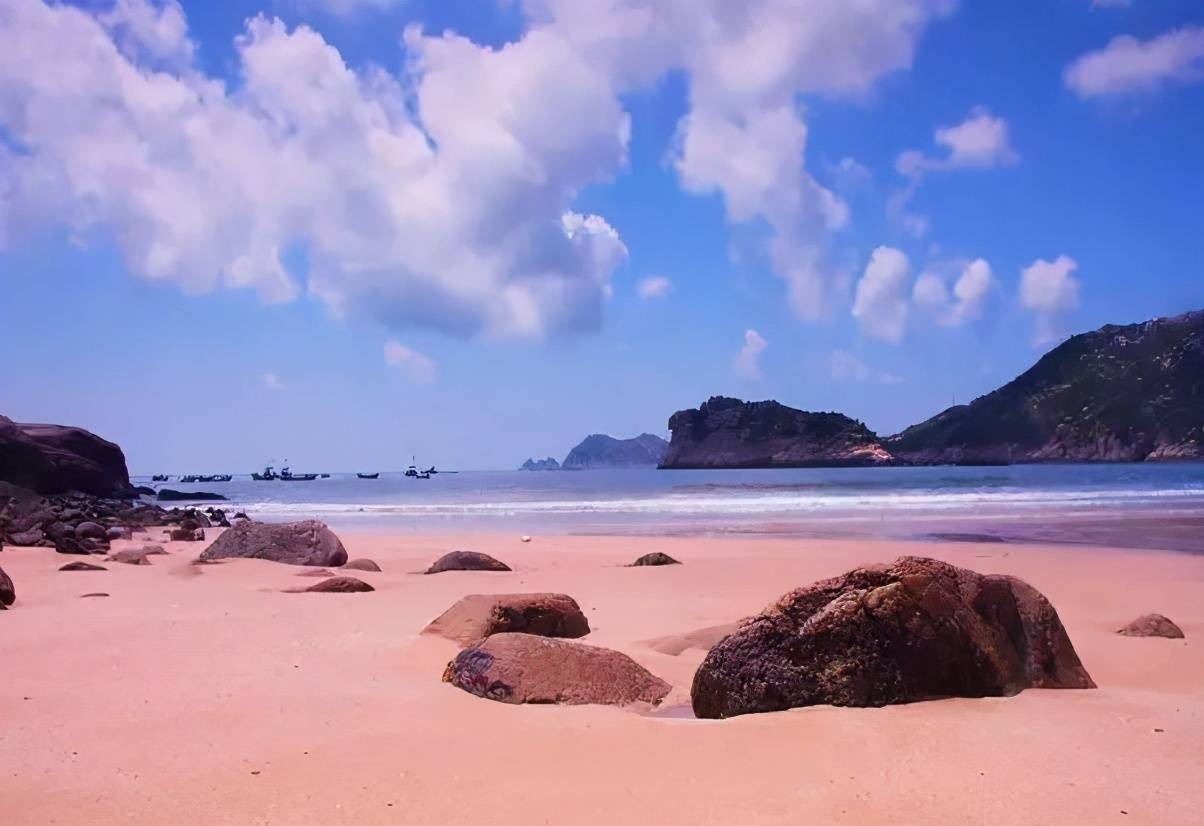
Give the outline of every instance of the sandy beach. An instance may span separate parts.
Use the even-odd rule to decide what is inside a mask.
[[[6,548],[0,561],[18,586],[18,608],[1,615],[6,678],[0,686],[0,788],[6,811],[21,824],[603,823],[1197,823],[1204,798],[1204,661],[1194,640],[1204,631],[1204,557],[1166,552],[1001,544],[808,541],[767,538],[536,537],[527,545],[511,535],[391,536],[343,533],[349,554],[376,559],[383,573],[354,572],[378,589],[368,594],[293,594],[302,568],[250,559],[193,567],[200,544],[173,543],[147,567],[108,563],[105,572],[59,573],[65,557],[43,549]],[[983,572],[1015,573],[1043,591],[1056,606],[1098,690],[1030,690],[1011,698],[945,700],[874,709],[818,707],[718,721],[692,719],[689,683],[705,652],[689,644],[688,633],[753,614],[787,590],[868,562],[889,560],[902,554],[929,555]],[[648,713],[601,706],[511,706],[474,697],[439,680],[457,646],[419,631],[463,594],[560,590],[578,599],[594,630],[582,641],[621,650],[675,687],[661,708]],[[414,574],[453,547],[486,551],[511,564],[513,573]],[[1150,610],[1170,615],[1186,631],[1186,640],[1125,638],[1114,629]],[[641,553],[667,551],[684,565],[649,569],[622,567]]]

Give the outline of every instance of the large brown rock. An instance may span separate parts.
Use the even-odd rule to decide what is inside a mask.
[[[15,588],[11,579],[1,568],[0,571],[0,610],[6,609],[15,602]]]
[[[641,556],[632,563],[632,567],[674,565],[681,564],[678,560],[662,552],[652,552]]]
[[[79,572],[102,571],[108,570],[100,565],[80,561],[65,564],[58,569],[61,572]]]
[[[1153,613],[1141,616],[1117,631],[1120,635],[1141,637],[1185,638],[1184,632],[1170,619],[1160,614]]]
[[[342,566],[346,570],[356,570],[370,572],[381,572],[381,569],[375,561],[367,558],[352,559]]]
[[[579,638],[590,632],[588,621],[575,600],[565,594],[545,593],[470,595],[461,599],[423,629],[423,633],[439,635],[463,644],[472,643],[494,634],[518,632],[549,637]]]
[[[636,702],[659,703],[672,688],[621,652],[568,641],[520,633],[496,635],[460,652],[447,666],[443,679],[470,693],[500,702],[625,705]]]
[[[306,592],[348,593],[371,592],[375,590],[371,585],[354,577],[342,576],[335,576],[317,583],[305,589]]]
[[[692,689],[693,709],[699,718],[718,718],[818,704],[845,706],[877,706],[943,697],[1008,696],[1027,688],[1091,688],[1095,685],[1081,663],[1054,608],[1036,589],[1013,577],[977,573],[931,559],[904,556],[889,565],[861,568],[789,593],[712,648],[695,674]]]
[[[347,553],[337,536],[321,522],[309,520],[293,523],[268,523],[241,521],[228,529],[201,553],[200,558],[205,561],[228,558],[256,558],[289,564],[323,567],[339,567],[347,561]]]
[[[438,559],[424,573],[433,574],[449,571],[484,571],[503,572],[512,571],[508,566],[496,559],[486,554],[472,551],[452,551]]]
[[[0,479],[45,494],[77,491],[104,496],[130,496],[132,492],[124,456],[118,446],[80,428],[40,424],[20,424],[0,415]]]

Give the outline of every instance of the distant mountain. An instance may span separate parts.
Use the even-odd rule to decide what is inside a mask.
[[[519,470],[535,471],[552,470],[560,470],[560,463],[554,457],[548,457],[544,459],[538,460],[530,458],[523,463]]]
[[[582,469],[612,467],[655,467],[660,463],[668,447],[668,442],[652,434],[645,433],[634,438],[622,440],[601,434],[590,435],[569,452],[562,464],[563,469]]]
[[[967,405],[955,406],[884,441],[885,446],[902,462],[921,464],[992,464],[1069,461],[1130,461],[1204,458],[1204,310],[1124,326],[1108,325],[1095,331],[1074,336],[1042,357],[1033,367],[1009,383]]]
[[[661,468],[745,468],[867,466],[891,464],[892,458],[879,442],[878,437],[862,423],[842,414],[805,412],[772,401],[750,402],[719,396],[710,399],[697,409],[676,412],[668,421],[672,433],[668,451],[661,464]]]

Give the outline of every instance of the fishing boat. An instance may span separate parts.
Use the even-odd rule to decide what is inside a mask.
[[[267,465],[264,469],[263,473],[252,473],[251,475],[253,480],[258,481],[272,481],[277,480],[281,477],[275,472],[273,465]]]
[[[170,475],[152,475],[152,482],[166,482],[170,480]]]
[[[287,466],[280,470],[279,479],[283,481],[312,481],[318,478],[318,474],[314,473],[304,474],[293,474]]]
[[[407,477],[418,479],[430,479],[432,474],[428,471],[419,471],[416,465],[412,465],[407,468],[404,475]]]
[[[357,473],[357,477],[360,479],[378,479],[379,475],[379,471],[375,473]]]

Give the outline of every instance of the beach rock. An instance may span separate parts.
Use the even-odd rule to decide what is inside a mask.
[[[81,598],[102,598],[109,597],[110,594],[103,592],[94,592],[90,593],[81,594]]]
[[[169,537],[169,541],[203,541],[205,538],[204,530],[200,528],[190,529],[181,527],[170,530]]]
[[[77,491],[102,496],[130,496],[132,492],[124,456],[118,446],[79,428],[41,424],[20,424],[0,415],[0,456],[4,457],[0,465],[0,479],[41,494],[53,494]]]
[[[472,643],[494,634],[515,632],[548,637],[579,638],[590,632],[588,621],[575,600],[565,594],[545,593],[520,594],[470,595],[461,599],[423,629],[423,634],[436,634],[463,644]]]
[[[1184,638],[1184,633],[1174,622],[1160,614],[1152,613],[1141,616],[1117,631],[1117,633],[1126,636],[1145,637]]]
[[[236,520],[250,520],[249,516],[245,512],[239,511],[234,514],[233,519]]]
[[[156,490],[151,487],[138,485],[140,486],[134,486],[133,491],[136,494],[140,496],[147,496],[152,497],[156,496]]]
[[[15,587],[10,577],[0,568],[0,610],[6,609],[15,602]]]
[[[153,544],[151,545],[144,545],[140,550],[145,555],[166,555],[167,552],[161,545]]]
[[[354,577],[342,576],[336,576],[317,583],[304,589],[305,592],[352,593],[363,592],[370,592],[375,590],[371,585]]]
[[[508,566],[496,559],[486,554],[472,551],[452,551],[438,559],[424,573],[433,574],[450,571],[482,571],[503,572],[512,571]]]
[[[790,592],[712,648],[695,674],[692,689],[693,710],[699,718],[718,718],[818,704],[845,706],[878,706],[944,697],[1010,696],[1026,688],[1094,688],[1093,682],[1081,663],[1053,606],[1036,590],[1015,577],[979,574],[928,558],[901,557],[889,565],[866,567]]]
[[[348,561],[343,565],[343,569],[357,570],[371,572],[381,572],[381,569],[375,561],[365,558],[361,558]]]
[[[28,547],[37,545],[45,539],[45,534],[41,529],[35,528],[34,529],[15,533],[8,534],[8,543],[15,546]]]
[[[61,572],[91,571],[103,571],[107,570],[105,567],[87,562],[78,561],[68,563],[57,569]]]
[[[124,564],[135,565],[149,565],[148,554],[141,549],[125,549],[116,552],[106,557],[106,561],[116,562]]]
[[[102,539],[87,538],[77,541],[82,548],[89,553],[108,553],[110,549],[110,544],[107,539]]]
[[[129,527],[113,526],[106,529],[106,538],[113,542],[115,540],[132,539],[132,531]]]
[[[202,558],[210,560],[235,557],[265,559],[289,564],[322,567],[339,567],[347,561],[347,553],[336,535],[321,522],[309,520],[300,522],[278,524],[274,523],[239,522],[225,532],[201,554]]]
[[[296,574],[296,576],[303,577],[332,577],[336,574],[326,569],[322,568],[320,569],[312,569],[303,571]]]
[[[644,566],[657,566],[681,564],[679,561],[664,553],[660,552],[652,552],[639,557],[632,565],[633,567]]]
[[[527,703],[592,704],[624,705],[636,702],[657,703],[667,695],[672,687],[621,652],[568,641],[520,633],[498,634],[460,652],[447,666],[442,679],[469,693],[497,701],[516,704]]]
[[[165,488],[159,490],[156,495],[159,501],[227,501],[227,497],[217,493],[198,491],[181,491]]]
[[[107,529],[103,526],[95,522],[90,521],[86,521],[78,524],[75,529],[75,535],[77,539],[108,539]]]
[[[62,521],[55,521],[46,526],[45,531],[46,537],[50,540],[55,543],[64,538],[75,539],[75,531],[74,526]]]
[[[82,543],[73,537],[65,536],[54,540],[54,545],[56,552],[63,554],[76,555],[87,555],[91,553],[90,549],[84,547]]]

